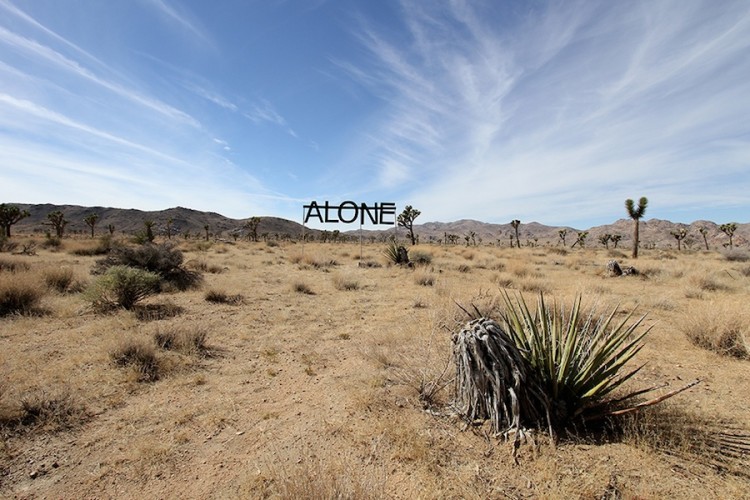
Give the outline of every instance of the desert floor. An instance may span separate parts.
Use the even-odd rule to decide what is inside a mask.
[[[718,252],[644,251],[633,261],[624,250],[419,246],[409,250],[431,262],[411,269],[387,265],[382,245],[181,241],[187,267],[203,270],[202,288],[150,296],[139,310],[97,314],[81,293],[45,292],[37,313],[0,317],[0,407],[7,417],[35,403],[49,412],[38,418],[0,428],[0,497],[14,498],[749,498],[748,457],[728,451],[726,440],[750,433],[750,362],[700,348],[689,342],[685,332],[702,321],[711,328],[738,328],[749,338],[750,261],[729,258]],[[539,292],[564,303],[582,294],[584,305],[648,315],[644,325],[653,327],[635,361],[647,364],[627,387],[631,389],[667,383],[655,396],[700,379],[699,385],[641,413],[621,434],[560,436],[554,445],[544,433],[520,447],[516,464],[510,443],[490,435],[487,426],[469,426],[451,414],[451,336],[467,319],[456,303],[490,311],[503,290],[522,294],[533,305]],[[158,333],[206,334],[206,349],[191,351],[154,349],[158,357],[158,380],[145,382],[135,369],[115,366],[110,355],[126,340],[139,339],[150,346]],[[69,267],[83,286],[97,278],[89,273],[99,257],[73,254],[94,241],[65,240],[60,250],[39,249],[34,256],[0,254],[2,260],[29,264],[21,278],[43,282],[45,273]],[[607,277],[604,266],[611,258],[640,269],[642,276]],[[214,303],[205,299],[208,292],[227,293],[229,301]],[[419,398],[428,388],[445,386],[426,403]],[[0,279],[9,279],[11,271],[3,270]]]

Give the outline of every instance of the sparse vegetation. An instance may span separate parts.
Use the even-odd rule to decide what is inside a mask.
[[[239,294],[230,294],[222,290],[211,289],[206,292],[205,296],[205,300],[212,303],[219,303],[233,305],[240,305],[244,303],[245,299],[243,295]]]
[[[110,353],[110,357],[116,366],[130,368],[136,373],[138,382],[154,382],[160,378],[160,362],[153,344],[141,339],[130,338],[126,338],[119,343]]]
[[[409,254],[429,253],[433,261],[413,269],[367,265],[380,255],[387,238],[368,238],[363,249],[340,233],[337,242],[295,244],[280,239],[278,248],[252,242],[205,241],[199,226],[189,241],[172,238],[190,262],[179,265],[206,274],[206,289],[180,291],[158,276],[160,294],[141,299],[128,311],[116,306],[110,314],[96,314],[81,301],[88,296],[48,291],[46,270],[72,270],[74,281],[97,268],[91,286],[113,265],[96,267],[95,259],[75,250],[98,245],[81,222],[65,235],[65,252],[40,251],[36,256],[6,255],[0,261],[0,284],[16,275],[39,289],[40,299],[29,314],[13,313],[0,318],[0,475],[6,495],[56,498],[117,496],[121,490],[144,496],[283,497],[285,491],[309,496],[329,489],[316,485],[320,477],[357,496],[451,498],[540,497],[738,498],[747,490],[747,410],[741,395],[748,390],[750,362],[734,355],[738,330],[746,336],[747,262],[719,252],[656,250],[640,255],[638,268],[650,278],[607,279],[604,265],[613,258],[630,265],[623,254],[593,244],[575,250],[548,242],[508,249],[508,231],[503,232],[502,245],[422,242]],[[648,326],[655,325],[637,355],[619,370],[625,376],[645,362],[645,367],[572,418],[567,405],[552,418],[562,417],[556,447],[549,446],[546,414],[533,426],[521,419],[519,441],[509,432],[510,444],[493,433],[490,422],[457,420],[452,406],[455,371],[450,340],[466,321],[456,302],[502,322],[507,307],[499,288],[526,295],[532,317],[538,314],[532,297],[543,289],[548,310],[555,301],[569,318],[573,297],[584,294],[579,319],[611,302],[621,304],[610,324],[610,332],[631,314],[626,329],[643,313],[649,313],[627,342],[635,341]],[[711,322],[694,329],[705,334],[715,324],[720,347],[716,355],[689,341],[685,324],[705,318]],[[56,389],[71,395],[70,417],[27,417],[28,426],[19,424],[26,398],[30,414],[69,414]],[[661,406],[648,403],[680,389],[698,376],[706,382]],[[207,289],[229,298],[241,292],[245,305],[213,304],[204,299]],[[645,403],[643,411],[595,420],[597,406],[606,413]],[[13,234],[18,245],[42,241],[43,235]],[[733,252],[745,251],[744,226],[736,231]],[[221,471],[194,479],[180,471]],[[641,387],[656,391],[618,402]],[[356,280],[359,291],[348,291],[340,284]],[[174,223],[175,235],[186,231],[182,221]],[[602,315],[595,313],[589,327],[592,332]],[[31,401],[45,387],[41,405]],[[69,431],[85,421],[85,433]]]
[[[35,276],[27,272],[2,272],[0,275],[0,317],[12,314],[30,314],[36,311],[44,294],[42,286],[38,284]]]
[[[120,265],[111,267],[101,276],[86,290],[85,295],[95,309],[101,311],[106,311],[116,308],[132,309],[137,303],[147,297],[158,293],[160,277],[154,273],[140,269]]]
[[[717,353],[721,355],[744,359],[750,359],[750,323],[744,311],[734,311],[708,306],[694,311],[681,321],[681,329],[691,343],[697,346]]]

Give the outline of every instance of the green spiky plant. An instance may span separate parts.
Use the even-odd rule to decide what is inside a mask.
[[[643,365],[630,370],[624,368],[642,348],[642,341],[651,328],[639,331],[645,317],[633,320],[633,312],[616,321],[617,307],[607,315],[599,315],[593,310],[586,314],[581,311],[581,297],[577,298],[569,309],[554,302],[550,306],[540,293],[536,309],[532,311],[522,296],[511,297],[505,292],[503,310],[498,321],[483,317],[473,320],[453,338],[456,367],[456,409],[468,419],[491,419],[494,432],[522,431],[526,427],[549,428],[551,432],[567,429],[615,415],[627,413],[655,404],[682,391],[694,384],[646,402],[636,403],[635,398],[656,388],[635,391],[622,395],[615,395],[615,391],[636,374]]]
[[[607,316],[598,316],[594,310],[587,314],[582,314],[580,296],[575,300],[569,311],[553,302],[550,308],[540,293],[536,310],[532,313],[522,296],[512,299],[506,293],[504,297],[506,307],[502,319],[510,335],[531,367],[549,400],[553,426],[559,425],[579,416],[588,417],[601,414],[609,404],[608,396],[616,389],[638,372],[642,365],[624,374],[620,371],[642,348],[641,341],[651,328],[636,333],[646,316],[641,317],[631,323],[632,312],[619,322],[613,321],[618,312],[617,307]]]

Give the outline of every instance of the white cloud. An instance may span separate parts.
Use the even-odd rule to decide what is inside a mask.
[[[709,205],[732,204],[741,190],[750,188],[744,152],[748,151],[750,58],[750,4],[729,1],[719,10],[710,2],[611,3],[601,2],[530,6],[524,18],[513,18],[512,8],[494,3],[488,6],[458,1],[442,8],[404,1],[402,7],[406,36],[365,24],[358,37],[371,56],[367,63],[341,63],[337,66],[381,99],[384,107],[378,126],[366,134],[378,138],[370,155],[376,158],[383,186],[410,183],[404,197],[432,218],[446,220],[467,217],[489,220],[536,219],[548,222],[619,216],[623,199],[653,192],[653,205],[673,209],[696,200]],[[734,184],[707,189],[707,181],[718,172],[739,176]]]

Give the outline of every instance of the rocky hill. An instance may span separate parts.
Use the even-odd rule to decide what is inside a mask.
[[[210,234],[220,238],[231,238],[234,233],[246,234],[243,227],[249,219],[233,219],[214,212],[203,212],[181,207],[157,211],[64,205],[11,203],[32,214],[14,226],[12,231],[23,233],[42,233],[50,229],[46,223],[48,213],[58,210],[62,211],[69,222],[65,232],[87,234],[90,230],[83,219],[93,213],[99,216],[95,229],[96,234],[106,234],[111,223],[119,234],[134,234],[144,229],[144,220],[154,221],[154,233],[165,235],[167,231],[167,221],[171,219],[171,232],[175,235],[203,235],[208,224]],[[666,248],[677,247],[677,241],[671,234],[681,228],[686,228],[689,234],[681,243],[689,248],[703,248],[707,242],[710,248],[721,248],[729,239],[719,228],[719,224],[709,221],[700,221],[684,224],[657,219],[640,221],[640,238],[643,247]],[[521,222],[519,233],[521,244],[556,245],[561,244],[560,231],[566,230],[566,246],[573,245],[579,232],[587,231],[586,246],[600,246],[599,237],[605,234],[620,235],[619,247],[629,247],[632,241],[633,223],[632,219],[620,219],[611,224],[584,229],[562,226],[549,226],[536,222]],[[475,243],[508,246],[514,231],[510,223],[495,224],[465,219],[452,222],[430,222],[414,225],[415,232],[423,243],[443,241],[447,235],[455,235],[459,244],[465,243],[465,237],[473,234]],[[261,217],[257,234],[300,236],[304,226],[299,223],[276,217]],[[750,223],[738,224],[734,237],[734,246],[750,247]],[[380,231],[363,230],[362,235],[369,240],[383,240],[388,233],[394,233],[392,228]],[[359,237],[359,231],[345,231],[347,225],[331,224],[329,231],[338,230],[351,237]],[[397,228],[399,237],[405,238],[405,229]],[[700,228],[706,229],[706,241],[700,232]],[[307,232],[320,233],[316,230],[303,229]]]
[[[214,212],[203,212],[181,207],[177,207],[159,211],[147,211],[102,207],[85,207],[72,205],[32,204],[13,204],[22,209],[28,210],[31,215],[15,225],[12,231],[22,233],[37,233],[49,230],[47,215],[56,210],[61,211],[69,222],[65,229],[67,233],[89,234],[90,229],[83,219],[90,214],[95,214],[99,217],[95,226],[95,234],[106,234],[110,225],[114,226],[115,234],[134,234],[144,230],[144,221],[154,221],[153,229],[155,234],[167,235],[167,223],[171,218],[171,234],[176,235],[183,235],[187,233],[194,235],[205,233],[205,226],[209,225],[209,232],[216,237],[230,238],[234,232],[246,233],[243,227],[249,219],[233,219]],[[259,234],[299,236],[303,230],[302,225],[292,221],[275,217],[262,217],[257,230]]]

